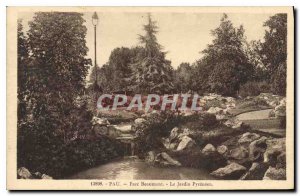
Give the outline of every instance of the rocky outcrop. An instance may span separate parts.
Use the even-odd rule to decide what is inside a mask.
[[[17,174],[19,179],[31,179],[33,178],[32,175],[28,169],[24,167],[22,167],[17,170]]]
[[[134,120],[134,123],[137,124],[141,124],[147,121],[143,118],[138,118]]]
[[[156,158],[157,161],[159,161],[161,165],[168,166],[181,166],[181,163],[174,159],[165,152],[161,152],[163,153],[158,154]]]
[[[228,150],[227,146],[223,145],[217,147],[217,152],[222,155],[224,155]]]
[[[262,180],[266,171],[268,168],[268,164],[264,163],[253,162],[251,167],[248,172],[243,175],[240,179],[243,180]]]
[[[224,179],[239,179],[246,170],[247,169],[243,166],[233,162],[225,167],[221,168],[218,169],[212,172],[211,175],[217,178]]]
[[[217,114],[222,113],[223,109],[218,107],[210,107],[207,111],[207,113],[213,114]]]
[[[92,125],[103,125],[101,126],[105,125],[109,125],[111,123],[105,118],[103,118],[93,117],[91,123],[92,121]]]
[[[49,179],[47,180],[52,179],[53,179],[51,176],[44,174],[41,176],[41,179]]]
[[[207,144],[202,150],[203,155],[204,154],[208,154],[215,153],[216,152],[216,148],[211,144]]]
[[[270,166],[267,171],[266,171],[264,175],[263,180],[286,180],[286,170],[282,168],[278,168],[272,167]]]
[[[274,110],[275,116],[275,117],[280,118],[281,117],[285,117],[286,115],[286,106],[284,105],[278,105],[280,106],[276,106]]]
[[[175,139],[175,137],[176,139],[179,134],[179,128],[178,127],[174,127],[171,131],[170,133],[169,140],[171,141]]]
[[[232,118],[232,119],[227,120],[224,124],[227,126],[232,128],[235,129],[241,128],[241,127],[243,124],[244,123],[236,118]]]
[[[245,159],[247,158],[249,153],[247,148],[243,147],[244,146],[240,146],[238,147],[237,147],[233,149],[230,150],[228,156],[230,159],[241,160]]]
[[[45,174],[39,173],[41,172],[36,172],[32,174],[28,169],[24,167],[20,167],[17,171],[17,175],[18,179],[54,179],[50,176]]]
[[[183,136],[181,139],[180,143],[178,145],[176,150],[179,151],[180,151],[192,148],[193,147],[196,145],[195,141],[191,138],[187,136]]]
[[[267,146],[266,142],[267,138],[263,136],[263,137],[250,143],[249,148],[249,159],[252,161],[259,161],[263,160],[263,155],[267,147]]]
[[[248,133],[244,133],[238,141],[240,144],[249,143],[260,138],[260,135],[259,134],[247,132]]]
[[[264,154],[264,162],[268,163],[273,167],[275,167],[279,160],[285,159],[286,148],[285,147],[286,145],[285,138],[275,138],[266,141],[267,146],[266,150]],[[283,163],[281,160],[281,164]]]
[[[155,164],[155,161],[156,155],[154,151],[149,151],[146,156],[145,159],[146,162],[150,164]]]
[[[149,164],[153,165],[168,166],[181,166],[181,163],[175,159],[173,158],[168,154],[166,152],[156,153],[153,151],[149,151],[146,156],[145,161]]]

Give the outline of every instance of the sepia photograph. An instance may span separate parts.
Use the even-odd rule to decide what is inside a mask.
[[[7,114],[9,118],[7,122],[7,178],[9,190],[146,190],[167,190],[294,189],[294,7],[7,7]]]

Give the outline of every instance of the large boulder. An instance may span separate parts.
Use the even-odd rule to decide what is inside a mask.
[[[286,153],[284,152],[282,153],[281,154],[277,156],[277,161],[276,168],[286,168]]]
[[[276,106],[274,110],[275,116],[275,117],[280,118],[281,117],[285,117],[286,115],[286,106],[284,105],[279,105],[277,106]]]
[[[141,124],[147,121],[143,118],[138,118],[134,120],[134,123],[137,124]]]
[[[156,163],[157,161],[160,165],[167,166],[181,166],[181,163],[176,160],[169,155],[165,152],[161,152],[163,153],[159,153],[156,157]]]
[[[248,158],[249,153],[247,149],[246,148],[242,146],[239,146],[230,150],[227,156],[230,158],[237,160],[240,160]]]
[[[241,127],[243,124],[243,122],[236,118],[232,118],[232,119],[227,120],[224,124],[229,127],[234,128],[232,129],[237,129]]]
[[[263,180],[286,180],[286,170],[283,168],[278,168],[272,167],[270,166],[267,171],[266,171],[264,175]]]
[[[228,147],[226,145],[222,145],[217,147],[217,152],[222,155],[223,155],[228,151]]]
[[[19,179],[32,179],[32,175],[28,169],[24,167],[20,167],[17,171],[17,175]]]
[[[178,146],[178,142],[176,141],[172,142],[171,143],[169,138],[164,138],[163,137],[162,142],[166,149],[172,150],[176,150],[177,146]]]
[[[153,151],[149,151],[146,156],[145,159],[146,162],[150,164],[154,164],[155,162],[156,157],[156,153]]]
[[[265,136],[261,137],[261,138],[250,143],[249,148],[249,159],[252,161],[259,161],[263,159],[264,153],[266,150],[267,146],[266,142],[267,138]]]
[[[285,138],[275,138],[266,141],[267,146],[266,150],[264,154],[264,162],[268,163],[273,167],[275,167],[278,162],[278,156],[279,156],[286,153],[286,143]]]
[[[178,127],[174,127],[171,131],[170,133],[169,140],[171,141],[176,138],[177,138],[177,137],[179,134],[179,128]]]
[[[268,164],[264,163],[260,163],[254,162],[248,172],[243,175],[240,179],[243,180],[262,180],[266,171],[268,168]]]
[[[109,129],[107,126],[98,124],[96,124],[92,127],[94,128],[92,129],[94,134],[98,137],[99,135],[99,137],[103,135],[108,135]]]
[[[203,155],[204,154],[208,154],[215,153],[216,152],[216,148],[211,144],[207,144],[202,150]]]
[[[91,123],[92,121],[92,125],[108,125],[111,123],[105,118],[103,118],[93,117]]]
[[[41,176],[41,179],[49,179],[47,180],[53,179],[51,176],[44,174]]]
[[[221,168],[218,169],[212,172],[211,175],[218,178],[223,179],[239,179],[246,170],[247,169],[243,166],[233,162],[225,167]]]
[[[260,138],[260,135],[259,134],[247,132],[248,133],[244,133],[238,141],[240,144],[249,143]]]
[[[217,114],[222,113],[223,109],[218,107],[210,107],[207,111],[207,113],[213,114]]]
[[[43,174],[39,172],[35,172],[33,175],[34,178],[37,179],[42,179],[42,176]]]
[[[189,136],[190,137],[196,134],[195,132],[187,128],[184,128],[182,134],[181,132],[178,136],[179,139],[183,137],[184,136]]]
[[[195,142],[193,139],[187,136],[183,136],[181,139],[181,140],[177,147],[177,151],[179,151],[189,149],[195,146],[196,143]]]

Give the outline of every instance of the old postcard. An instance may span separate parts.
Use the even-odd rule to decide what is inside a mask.
[[[293,7],[7,7],[7,189],[12,190],[247,190],[294,189],[294,22]]]

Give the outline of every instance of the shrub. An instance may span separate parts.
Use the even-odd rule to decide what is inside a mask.
[[[249,81],[240,87],[239,94],[242,97],[252,96],[256,96],[262,93],[270,92],[270,84],[264,81],[263,82]]]

